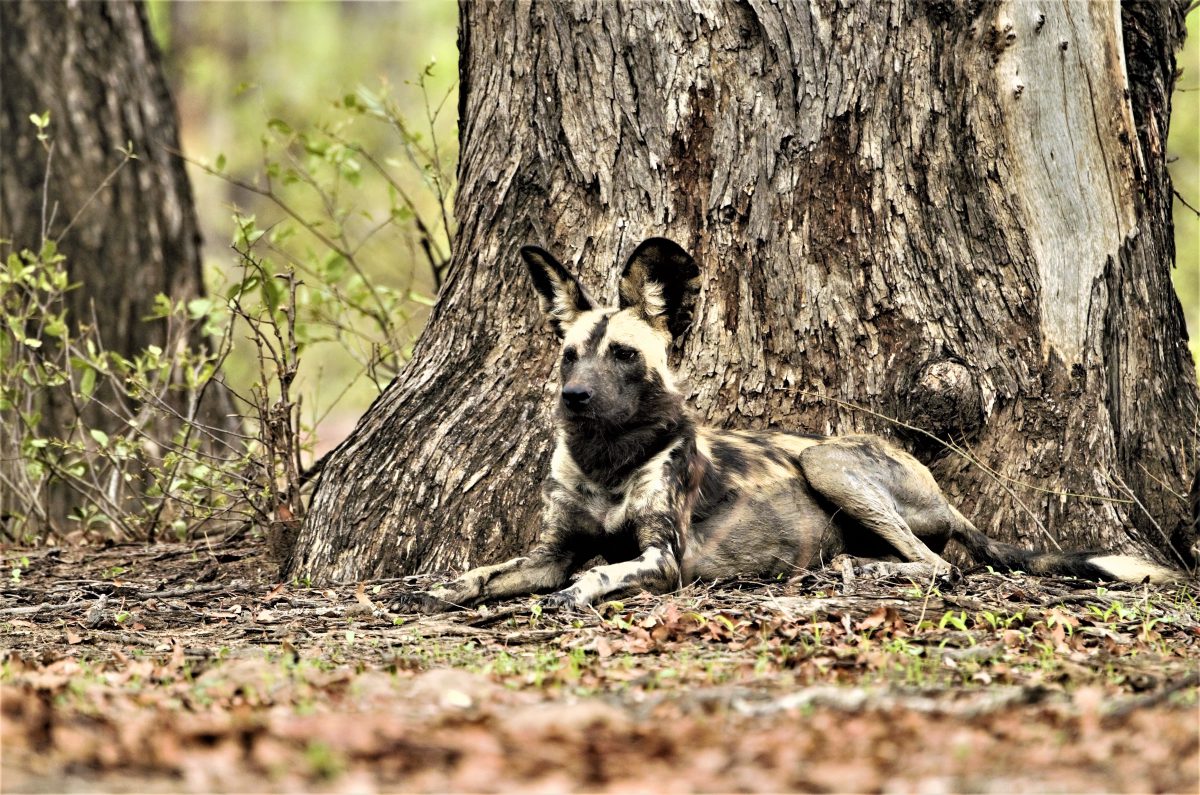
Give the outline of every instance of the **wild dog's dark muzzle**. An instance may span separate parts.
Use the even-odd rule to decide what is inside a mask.
[[[574,411],[578,411],[583,409],[591,402],[593,395],[593,391],[585,385],[576,382],[572,382],[565,385],[562,390],[562,396],[563,402],[567,409]]]

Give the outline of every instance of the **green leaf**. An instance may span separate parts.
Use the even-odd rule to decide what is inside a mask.
[[[187,307],[189,314],[192,319],[199,319],[205,317],[212,311],[214,304],[213,300],[209,298],[197,298],[191,300],[187,303]]]
[[[226,294],[226,298],[230,300],[237,298],[244,294],[258,284],[258,277],[255,275],[251,275],[241,282],[235,284],[230,287]]]
[[[154,296],[153,308],[148,318],[155,319],[168,317],[172,314],[173,308],[170,299],[165,294],[159,293]]]
[[[51,317],[48,321],[44,329],[44,333],[55,338],[60,339],[66,335],[68,328],[66,324],[61,317]]]
[[[99,444],[101,448],[106,448],[109,443],[109,436],[103,431],[99,429],[90,429],[89,432],[90,436]]]
[[[278,309],[282,292],[282,288],[278,285],[274,279],[263,279],[260,284],[260,292],[264,303],[272,314]]]
[[[97,371],[92,367],[88,366],[83,372],[81,376],[79,389],[81,394],[87,398],[91,398],[95,390],[97,375]]]

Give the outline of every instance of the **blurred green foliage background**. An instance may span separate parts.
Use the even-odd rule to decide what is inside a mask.
[[[1168,143],[1168,155],[1171,160],[1170,169],[1177,194],[1174,205],[1174,216],[1177,246],[1174,279],[1188,324],[1192,357],[1200,364],[1200,6],[1188,14],[1188,38],[1181,52],[1177,54],[1177,66],[1182,70],[1173,101],[1170,133]]]
[[[363,148],[410,198],[435,231],[440,255],[448,251],[447,230],[438,226],[442,207],[424,155],[435,156],[452,177],[457,158],[457,4],[451,0],[408,0],[404,2],[347,2],[343,0],[306,0],[302,2],[180,2],[149,0],[150,23],[165,52],[168,75],[180,116],[182,147],[187,158],[204,237],[209,290],[217,295],[239,279],[239,256],[230,247],[235,235],[234,215],[254,217],[258,230],[268,230],[276,259],[321,263],[320,278],[346,282],[347,292],[360,280],[352,268],[323,259],[325,247],[269,199],[234,183],[283,193],[290,207],[330,238],[344,227],[367,279],[402,296],[386,307],[400,312],[395,336],[410,344],[423,324],[436,290],[434,274],[410,223],[385,224],[396,208],[395,191],[354,151],[337,158],[338,172],[330,171],[333,156],[313,157],[313,144],[328,147],[332,135]],[[331,342],[308,341],[295,389],[304,398],[303,421],[318,428],[316,455],[341,439],[388,380],[395,367],[367,368],[368,350],[356,358],[346,353],[363,340],[350,332]],[[236,391],[245,392],[258,374],[252,346],[239,345],[225,370]],[[363,110],[366,102],[392,98],[394,114],[412,122],[412,137]],[[352,315],[335,318],[369,339],[369,323]],[[328,216],[331,202],[351,215],[340,225]]]
[[[456,150],[457,6],[453,0],[407,0],[403,2],[347,2],[343,0],[309,0],[302,2],[189,3],[150,0],[151,21],[167,55],[168,71],[181,115],[184,153],[233,179],[260,186],[264,184],[264,154],[279,146],[277,120],[296,131],[346,123],[342,130],[392,169],[395,179],[408,186],[421,213],[434,217],[441,211],[427,175],[413,164],[397,131],[347,111],[362,88],[367,96],[393,96],[398,114],[421,125],[429,119],[429,101],[444,104],[429,132],[441,143],[437,155],[452,175]],[[1178,58],[1182,73],[1174,103],[1169,145],[1172,173],[1180,198],[1175,201],[1177,264],[1175,281],[1192,334],[1191,350],[1200,361],[1200,215],[1185,205],[1200,208],[1200,11],[1189,16],[1190,38]],[[386,381],[388,373],[369,373],[334,344],[314,342],[302,360],[299,388],[308,398],[305,420],[319,428],[318,453],[342,437]],[[237,257],[230,249],[234,213],[256,216],[259,229],[270,229],[286,215],[268,200],[194,166],[191,171],[205,237],[211,290],[219,290],[236,276]],[[407,292],[402,331],[411,338],[420,330],[435,292],[434,277],[420,247],[398,227],[370,237],[362,250],[362,261],[371,278]],[[387,215],[389,201],[381,180],[352,186],[361,192],[347,199],[365,218]],[[254,379],[254,362],[246,352],[231,362],[229,374],[235,385]],[[321,216],[320,197],[297,192],[294,207],[308,218]],[[300,233],[294,246],[315,246]],[[426,74],[424,91],[411,83]]]

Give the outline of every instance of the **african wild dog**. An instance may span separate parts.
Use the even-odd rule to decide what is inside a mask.
[[[635,588],[664,593],[693,581],[738,575],[772,577],[827,562],[838,554],[903,560],[897,570],[926,576],[951,570],[939,553],[952,538],[961,542],[978,561],[1006,570],[1073,574],[1089,578],[1164,581],[1179,576],[1173,571],[1129,556],[1100,553],[1034,553],[988,539],[947,501],[925,465],[878,437],[860,435],[826,438],[776,431],[734,431],[696,426],[690,417],[668,364],[668,348],[688,327],[700,273],[691,256],[670,240],[652,237],[638,246],[626,263],[619,284],[619,308],[599,307],[551,254],[533,246],[520,250],[550,325],[562,340],[561,395],[556,414],[556,445],[543,491],[543,525],[539,542],[527,556],[470,571],[445,586],[404,598],[397,608],[433,611],[524,594],[552,592],[541,603],[546,607],[578,607]],[[609,560],[568,584],[573,571],[597,555]]]

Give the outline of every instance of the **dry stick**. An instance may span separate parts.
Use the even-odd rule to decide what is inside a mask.
[[[1193,673],[1168,685],[1161,690],[1151,694],[1125,699],[1103,715],[1104,719],[1115,719],[1124,717],[1136,710],[1154,706],[1168,698],[1175,693],[1200,684],[1200,673]]]
[[[47,158],[43,181],[41,215],[41,240],[43,247],[48,238],[49,224],[47,220],[47,210],[49,190],[49,182],[52,169],[52,160],[56,143],[52,141],[47,148]],[[57,202],[54,208],[57,209]]]
[[[137,159],[131,150],[116,148],[126,156],[105,178],[100,185],[88,198],[67,224],[63,231],[55,239],[56,243],[60,242],[66,235],[88,207],[95,199],[111,182],[124,167],[132,160]]]
[[[1163,529],[1144,505],[1118,475],[1103,474],[1119,488],[1125,491],[1146,516],[1162,537],[1166,547],[1173,553],[1185,570],[1189,570],[1188,564],[1176,549]]]
[[[933,588],[936,581],[936,572],[925,590],[925,595],[922,604],[921,611],[914,629],[919,630],[921,624],[924,620],[929,602],[933,592]]]
[[[28,615],[37,613],[48,610],[57,610],[69,608],[75,608],[87,606],[92,603],[85,601],[77,601],[65,603],[42,603],[35,605],[17,607],[13,607],[0,609],[0,615]]]
[[[366,160],[377,173],[394,189],[412,215],[415,224],[421,236],[423,250],[429,262],[436,287],[440,289],[444,271],[448,262],[448,257],[443,254],[438,246],[434,251],[436,243],[431,230],[419,213],[413,201],[403,187],[372,155],[356,145],[341,141],[345,145],[350,147]],[[334,140],[340,140],[336,135]]]
[[[282,331],[276,323],[270,325],[279,346],[279,357],[284,364],[280,369],[280,362],[276,359],[276,367],[281,370],[279,377],[280,391],[278,405],[283,415],[269,430],[273,438],[278,435],[282,448],[278,453],[279,460],[283,464],[287,487],[286,507],[298,516],[303,512],[295,510],[295,500],[299,492],[300,451],[296,441],[298,430],[293,428],[293,417],[299,415],[299,404],[291,400],[290,389],[296,374],[298,355],[298,345],[295,334],[295,315],[296,281],[292,275],[288,280],[290,299],[284,310],[285,324]]]
[[[217,583],[197,585],[189,588],[185,588],[149,591],[137,591],[132,594],[133,598],[142,599],[179,598],[197,594],[210,593],[223,590],[238,591],[245,589],[247,585],[238,579],[228,583]]]
[[[435,166],[433,171],[435,188],[437,193],[443,225],[448,239],[451,237],[450,221],[446,211],[446,193],[442,184],[443,172],[436,132],[436,114],[430,110],[428,90],[425,81],[425,75],[423,74],[419,79],[433,150],[433,155],[431,159]],[[443,98],[438,108],[438,114],[450,94],[452,87]]]
[[[1062,547],[1045,526],[1041,520],[1026,503],[1009,485],[1005,480],[997,478],[996,481],[1009,496],[1029,517],[1042,533],[1051,543],[1055,548],[1061,551]],[[987,472],[988,468],[983,467]]]
[[[138,635],[92,629],[87,629],[83,639],[96,639],[126,645],[133,645],[152,648],[164,644],[166,639],[160,639],[144,638]]]
[[[287,482],[286,502],[288,508],[299,518],[303,511],[297,511],[295,501],[303,484],[300,481],[300,448],[295,443],[292,421],[298,409],[290,397],[290,387],[295,376],[298,345],[295,334],[295,312],[296,280],[289,278],[290,300],[284,311],[287,322],[282,332],[276,323],[269,323],[279,350],[274,346],[263,331],[261,322],[252,320],[241,304],[240,296],[233,299],[235,309],[251,328],[253,341],[256,347],[260,370],[265,372],[268,359],[275,366],[280,387],[280,395],[276,406],[284,413],[280,420],[270,404],[270,397],[265,387],[256,390],[254,406],[263,424],[260,441],[265,447],[266,457],[263,463],[264,477],[270,485],[271,496],[265,511],[256,505],[254,510],[264,513],[263,519],[269,522],[271,513],[277,514],[280,501],[275,485],[276,477],[274,467],[276,462],[282,465]],[[260,263],[254,259],[249,249],[243,251],[235,247],[247,266],[254,266],[260,278],[268,277]],[[280,421],[286,426],[283,430],[279,428]]]
[[[135,591],[125,597],[143,600],[156,599],[179,598],[225,590],[237,591],[245,587],[239,580],[232,583],[200,585],[194,587],[153,591]],[[33,605],[0,609],[0,615],[29,615],[41,612],[95,606],[94,602],[79,600],[73,602],[59,603],[41,603]],[[111,585],[108,583],[90,581],[94,585]],[[117,586],[116,591],[122,590]]]
[[[1188,209],[1200,217],[1200,211],[1189,203],[1179,192],[1177,189],[1172,188],[1172,192],[1177,199]],[[1200,0],[1196,0],[1192,5],[1194,8]]]
[[[1136,462],[1144,474],[1152,480],[1166,492],[1172,496],[1186,503],[1189,498],[1185,495],[1177,492],[1167,483],[1149,471],[1140,460]],[[1183,470],[1187,472],[1186,465]]]

